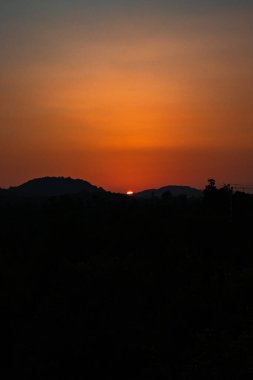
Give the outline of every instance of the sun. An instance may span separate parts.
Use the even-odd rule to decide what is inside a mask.
[[[130,190],[129,192],[128,190],[126,194],[130,196],[132,196],[134,194],[133,191]]]

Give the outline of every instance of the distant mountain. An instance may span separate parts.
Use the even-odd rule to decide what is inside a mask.
[[[174,197],[182,195],[187,197],[190,198],[196,198],[201,196],[202,195],[202,191],[198,189],[187,186],[179,186],[172,185],[168,186],[162,187],[158,189],[148,189],[135,194],[135,197],[139,198],[148,199],[154,197],[158,197],[158,198],[162,197],[165,193],[169,193]]]
[[[75,194],[84,192],[87,193],[91,193],[106,192],[101,188],[99,188],[93,185],[86,181],[80,179],[76,179],[60,177],[45,177],[43,178],[33,179],[19,186],[9,188],[6,192],[17,195],[40,196],[56,196],[68,194]]]
[[[27,196],[31,197],[38,196],[54,196],[79,194],[85,197],[90,194],[99,194],[113,198],[117,196],[117,194],[111,193],[84,180],[80,179],[76,179],[61,177],[46,177],[42,178],[38,178],[30,180],[18,186],[7,189],[1,189],[0,192],[1,196]],[[188,186],[166,186],[158,189],[148,189],[135,194],[134,195],[135,198],[149,199],[153,197],[162,197],[167,192],[174,196],[178,196],[183,195],[189,198],[194,197],[194,198],[202,196],[202,191]]]

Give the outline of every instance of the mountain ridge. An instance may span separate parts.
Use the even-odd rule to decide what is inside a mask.
[[[170,194],[169,193],[173,196],[181,196],[179,195],[185,196],[191,198],[191,197],[196,198],[201,196],[202,194],[202,190],[194,188],[189,186],[181,185],[167,185],[169,186],[164,186],[160,188],[156,189],[147,189],[142,191],[135,194],[135,197],[148,199],[154,197],[162,198],[161,197],[166,193]]]
[[[88,193],[92,193],[105,192],[105,190],[90,183],[90,182],[80,179],[74,179],[70,177],[43,177],[39,178],[35,178],[27,181],[20,185],[3,190],[9,193],[20,195],[37,196],[55,196],[71,194],[76,194],[84,192]]]
[[[96,186],[85,180],[81,179],[74,179],[70,177],[53,177],[48,176],[31,179],[17,186],[12,186],[6,189],[1,189],[1,192],[11,195],[28,196],[57,196],[64,195],[87,194],[115,194],[111,192]],[[145,189],[132,195],[136,198],[145,199],[149,199],[153,197],[161,198],[166,193],[170,194],[173,196],[183,196],[196,198],[202,196],[202,190],[197,189],[189,186],[177,185],[169,185],[158,188]]]

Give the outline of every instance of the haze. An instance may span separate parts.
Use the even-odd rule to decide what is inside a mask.
[[[134,191],[170,184],[186,184],[202,188],[210,176],[224,183],[253,183],[253,130],[252,126],[253,92],[253,6],[251,1],[109,1],[8,0],[0,2],[0,35],[1,57],[0,86],[0,186],[16,185],[30,178],[44,176],[69,176],[82,178],[110,190],[124,192],[130,188]]]

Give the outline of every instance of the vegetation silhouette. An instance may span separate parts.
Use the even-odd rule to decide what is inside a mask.
[[[3,363],[2,370],[6,369],[9,377],[17,376],[28,379],[82,379],[96,375],[108,377],[143,378],[150,376],[174,379],[244,379],[252,377],[253,301],[253,260],[252,249],[253,195],[236,192],[228,185],[218,189],[214,180],[210,179],[201,197],[174,196],[168,191],[161,197],[142,199],[100,191],[44,197],[24,196],[0,190],[1,240],[0,263],[1,299]]]

